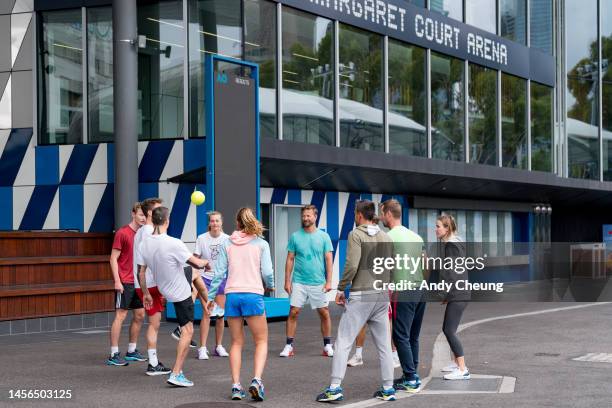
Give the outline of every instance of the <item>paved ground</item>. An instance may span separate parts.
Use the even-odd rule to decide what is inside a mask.
[[[508,394],[429,395],[425,393],[396,401],[393,406],[428,407],[609,407],[612,403],[612,387],[609,380],[612,364],[575,361],[571,359],[589,353],[612,353],[612,305],[605,304],[586,308],[486,322],[466,329],[461,336],[472,373],[517,377],[515,393]],[[227,403],[230,381],[228,359],[214,358],[208,361],[198,361],[194,350],[191,354],[184,371],[197,385],[191,389],[174,389],[166,385],[163,378],[144,376],[145,363],[132,363],[127,367],[108,367],[103,364],[107,350],[107,333],[82,334],[77,332],[0,337],[0,347],[4,369],[0,375],[0,406],[15,407],[41,406],[56,407],[172,407],[192,403],[206,403],[191,406],[223,407]],[[284,342],[284,322],[270,323],[270,354],[264,380],[269,398],[262,405],[272,407],[321,406],[314,402],[314,397],[329,381],[331,359],[320,356],[321,344],[317,317],[307,309],[301,317],[296,346],[297,357],[283,360],[277,356]],[[345,382],[346,404],[367,400],[378,386],[379,372],[370,337],[365,346],[365,366],[348,369]],[[467,308],[464,323],[492,317],[575,305],[570,303],[515,304],[511,303],[473,303]],[[433,345],[440,330],[443,308],[436,304],[429,304],[422,333],[422,351],[420,371],[424,378],[430,371]],[[69,402],[8,402],[8,389],[72,389],[73,399]],[[165,324],[160,335],[159,356],[166,365],[171,365],[176,344],[168,334],[173,328],[173,324]],[[252,362],[246,358],[243,368],[243,382],[249,381]],[[334,325],[338,324],[339,311],[334,309]],[[249,343],[243,356],[247,357],[252,349]]]

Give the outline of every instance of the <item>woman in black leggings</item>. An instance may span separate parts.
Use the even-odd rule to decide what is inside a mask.
[[[458,280],[468,280],[467,272],[459,272],[452,269],[444,269],[440,271],[440,278],[450,283],[453,283],[452,289],[447,293],[443,303],[446,307],[443,324],[443,332],[446,337],[454,357],[454,363],[442,370],[446,372],[450,373],[443,376],[445,380],[469,380],[471,377],[468,369],[465,364],[465,359],[462,345],[457,335],[457,330],[464,311],[470,298],[470,292],[456,289],[454,283]],[[457,227],[454,218],[450,215],[444,213],[436,219],[436,236],[441,241],[443,258],[451,258],[466,257],[466,249],[465,244],[457,234]]]

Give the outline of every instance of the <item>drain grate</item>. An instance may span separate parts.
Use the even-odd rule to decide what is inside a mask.
[[[559,353],[555,353],[537,352],[539,353],[535,353],[534,356],[552,357],[557,357],[561,355]]]

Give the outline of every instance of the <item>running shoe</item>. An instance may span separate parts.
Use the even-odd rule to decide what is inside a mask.
[[[116,352],[107,359],[106,363],[107,365],[118,366],[126,366],[130,364],[126,361],[126,360],[122,358],[119,352]]]
[[[415,393],[419,391],[419,385],[416,379],[410,380],[404,375],[394,381],[394,389],[397,391],[404,391],[410,393]]]
[[[172,331],[171,335],[175,340],[179,341],[181,336],[181,331],[180,326],[177,326],[173,332]],[[197,343],[194,343],[196,342],[192,340],[189,346],[191,348],[197,348]]]
[[[422,383],[420,376],[417,374],[415,374],[415,379],[418,387],[420,387]]]
[[[265,397],[265,393],[264,386],[261,380],[256,379],[254,378],[251,383],[249,390],[252,399],[256,401],[264,401]]]
[[[374,393],[373,397],[376,398],[380,399],[384,401],[395,401],[396,399],[396,395],[395,397],[396,392],[394,388],[386,389],[380,388],[382,389],[380,389]]]
[[[363,360],[362,356],[355,354],[348,360],[347,365],[351,367],[355,367],[358,366],[363,365]]]
[[[286,344],[283,350],[281,351],[280,356],[281,357],[291,357],[295,355],[293,346],[290,344]]]
[[[198,359],[201,360],[208,360],[209,358],[209,356],[208,351],[206,347],[200,347],[198,350]]]
[[[158,362],[157,366],[154,367],[150,364],[149,363],[146,371],[146,375],[153,376],[162,375],[166,375],[171,373],[171,370],[163,365],[161,362]]]
[[[344,399],[342,387],[330,388],[329,386],[325,391],[317,396],[316,399],[317,402],[324,402],[341,401]]]
[[[325,356],[329,357],[333,357],[334,353],[333,347],[332,344],[326,344],[324,347],[324,349],[322,355]]]
[[[223,346],[224,345],[218,345],[215,349],[215,355],[219,357],[229,357],[229,354]]]
[[[234,400],[243,400],[245,397],[246,399],[246,394],[243,388],[242,387],[238,388],[239,387],[233,387],[231,393],[231,399]]]
[[[148,360],[147,358],[140,354],[138,350],[137,349],[133,352],[127,352],[126,355],[125,360],[130,361],[136,361],[143,362]]]
[[[455,363],[451,363],[451,364],[441,369],[441,372],[447,372],[451,373],[458,369],[459,368],[457,364]]]
[[[174,385],[178,387],[191,387],[195,384],[194,383],[186,378],[182,372],[181,371],[178,375],[173,373],[171,373],[169,379],[168,377],[167,383]]]
[[[458,369],[454,371],[451,373],[444,375],[444,379],[447,380],[470,380],[471,377],[468,369],[466,367],[466,369],[462,371],[463,370]]]

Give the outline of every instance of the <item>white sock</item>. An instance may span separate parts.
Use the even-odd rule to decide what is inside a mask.
[[[114,354],[119,352],[119,347],[117,347],[111,346],[111,353],[110,351],[111,356],[114,355]]]
[[[153,367],[155,367],[159,364],[156,351],[156,349],[149,349],[148,352],[149,364]]]
[[[361,358],[362,357],[362,353],[363,347],[356,347],[355,352],[355,354],[356,356]]]
[[[233,383],[232,386],[232,388],[236,388],[240,389],[242,388],[241,383]]]
[[[383,390],[388,391],[394,388],[392,387],[394,386],[383,386]]]
[[[129,343],[128,346],[128,350],[126,350],[130,353],[134,352],[136,349],[137,344],[135,343]]]
[[[392,351],[393,358],[395,359],[399,359],[398,353],[396,349],[395,351]]]

